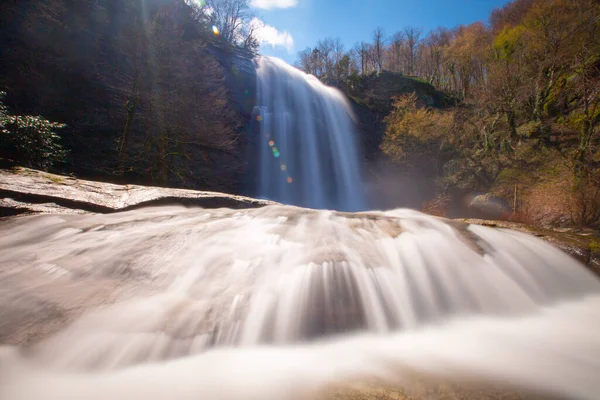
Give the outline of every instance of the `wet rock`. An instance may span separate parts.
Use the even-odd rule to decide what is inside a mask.
[[[0,216],[37,213],[81,213],[85,212],[108,213],[150,206],[173,204],[211,208],[249,208],[260,207],[274,203],[270,201],[222,193],[132,185],[122,185],[77,179],[73,177],[57,175],[26,168],[15,168],[11,170],[0,170]]]
[[[579,261],[596,274],[600,275],[600,232],[591,229],[573,228],[553,229],[505,221],[494,221],[478,219],[463,219],[459,220],[453,220],[453,225],[463,222],[471,224],[481,225],[501,229],[510,229],[527,233],[547,241]]]
[[[2,198],[0,201],[0,217],[6,217],[24,214],[54,214],[52,213],[83,214],[88,212],[84,210],[74,209],[60,206],[54,202],[36,204],[18,201],[10,198]]]

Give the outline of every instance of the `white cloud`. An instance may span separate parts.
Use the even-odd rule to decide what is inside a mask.
[[[249,4],[253,7],[262,9],[285,8],[289,8],[297,6],[299,0],[251,0]]]
[[[282,47],[286,48],[288,52],[292,52],[294,48],[294,40],[291,34],[286,31],[279,31],[274,27],[265,23],[261,20],[255,17],[249,22],[255,31],[255,35],[261,46],[268,45],[272,47]]]

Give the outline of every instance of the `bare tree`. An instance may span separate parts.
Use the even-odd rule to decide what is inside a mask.
[[[365,75],[377,69],[374,62],[373,51],[373,45],[369,43],[361,42],[356,44],[355,43],[354,51],[356,54],[357,61],[360,68],[361,74]]]
[[[258,46],[258,43],[255,38],[255,29],[250,22],[254,14],[251,13],[248,0],[207,0],[202,9],[207,20],[218,29],[219,36],[229,43],[245,47],[255,51]]]
[[[326,76],[339,78],[338,73],[340,70],[337,66],[343,59],[348,65],[350,60],[344,60],[345,52],[344,46],[340,38],[326,38],[318,42],[315,48],[308,47],[298,53],[298,59],[295,66],[307,73],[312,74],[320,78]]]
[[[297,55],[298,59],[295,64],[295,66],[303,71],[308,74],[316,75],[315,59],[313,55],[313,48],[308,47],[301,51]]]
[[[318,62],[317,65],[317,72],[318,76],[322,77],[327,75],[331,75],[333,68],[333,59],[332,59],[334,48],[334,42],[332,38],[325,38],[317,43],[316,52]]]
[[[425,39],[420,43],[419,56],[419,65],[418,69],[423,77],[433,85],[440,88],[447,89],[446,83],[447,81],[446,77],[445,64],[447,60],[447,49],[452,39],[452,35],[451,31],[445,28],[437,28],[429,33]]]
[[[406,71],[407,75],[413,75],[417,72],[416,69],[416,63],[418,51],[418,47],[420,40],[422,30],[417,28],[411,27],[404,28],[405,46],[406,55],[405,58],[407,62]]]
[[[373,36],[373,48],[372,55],[373,61],[377,70],[378,71],[383,71],[385,45],[384,42],[384,33],[382,28],[379,27],[374,30]]]
[[[260,43],[256,35],[257,27],[251,23],[246,26],[243,32],[243,40],[241,44],[243,48],[248,50],[253,53],[257,54],[260,48]]]
[[[342,59],[345,55],[345,47],[340,38],[336,37],[331,39],[332,47],[332,60],[334,65],[337,65]]]
[[[366,66],[367,62],[366,57],[366,53],[365,49],[366,45],[364,42],[358,42],[354,45],[353,52],[359,72],[363,75],[365,74],[367,69]]]
[[[361,59],[360,54],[355,48],[350,49],[347,54],[349,58],[349,74],[352,75],[357,75],[361,73]]]
[[[397,32],[392,36],[389,47],[387,53],[386,61],[385,65],[390,71],[397,72],[403,72],[403,50],[405,41],[405,37],[403,32]]]

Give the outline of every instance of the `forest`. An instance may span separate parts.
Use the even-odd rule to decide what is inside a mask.
[[[338,38],[327,38],[300,52],[296,63],[299,68],[343,89],[352,97],[355,86],[368,77],[390,71],[427,82],[448,94],[453,99],[448,106],[434,108],[422,103],[417,95],[409,93],[395,98],[392,111],[385,119],[385,133],[379,149],[400,164],[408,165],[434,159],[438,198],[425,205],[427,211],[444,214],[452,195],[462,191],[485,192],[509,202],[515,217],[536,222],[599,225],[600,219],[600,3],[592,0],[516,0],[490,14],[489,23],[480,22],[451,29],[439,28],[427,33],[415,27],[406,27],[388,37],[380,28],[374,30],[371,40],[358,43],[347,51]]]
[[[2,106],[0,110],[0,158],[28,166],[104,180],[236,192],[243,172],[243,161],[240,139],[242,118],[229,104],[223,62],[233,50],[252,56],[257,50],[257,43],[252,33],[238,23],[249,18],[247,2],[223,1],[189,3],[182,0],[49,0],[45,1],[4,1],[0,3],[0,39],[3,45],[0,51],[0,86]],[[215,35],[211,26],[218,26],[221,35]],[[241,5],[235,10],[228,8],[229,3]],[[210,16],[206,12],[208,6],[214,11]]]

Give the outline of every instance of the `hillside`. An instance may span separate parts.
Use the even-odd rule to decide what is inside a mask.
[[[298,66],[328,82],[333,82],[359,103],[376,112],[374,128],[383,130],[381,140],[373,140],[381,151],[373,157],[377,162],[386,164],[386,178],[376,178],[377,186],[399,187],[385,196],[391,206],[406,203],[405,192],[421,191],[412,201],[421,200],[425,211],[452,216],[467,216],[473,198],[483,194],[504,204],[504,217],[542,224],[600,226],[600,6],[596,1],[532,0],[515,0],[490,14],[489,24],[479,22],[450,29],[443,27],[426,32],[414,27],[398,27],[398,32],[386,37],[381,28],[374,29],[372,40],[358,43],[346,52],[337,38],[324,38],[316,46],[298,53]],[[432,186],[423,187],[423,180]]]

